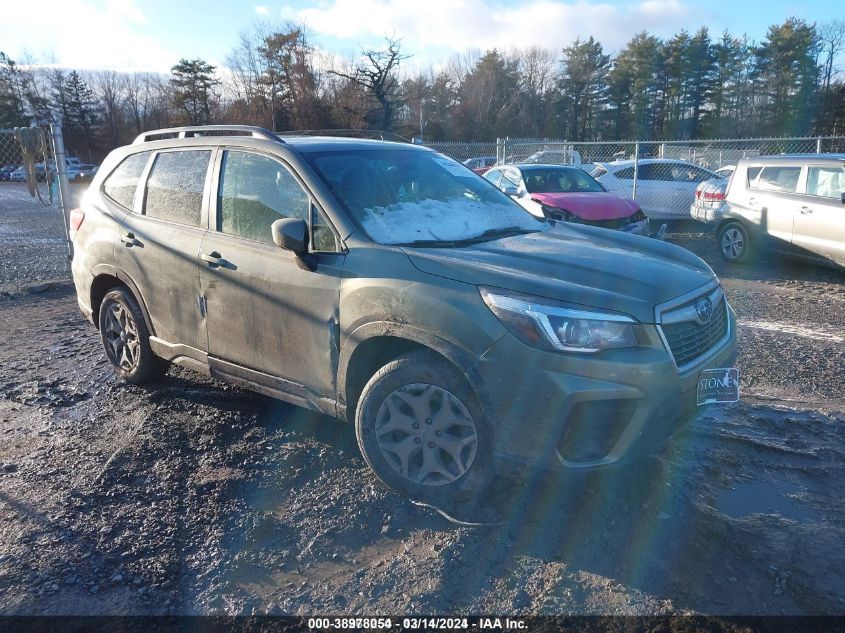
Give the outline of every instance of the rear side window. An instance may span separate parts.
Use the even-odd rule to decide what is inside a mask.
[[[801,170],[801,166],[764,166],[757,179],[751,181],[750,187],[762,190],[789,193],[794,193],[796,190]]]
[[[145,214],[152,217],[192,226],[200,226],[202,200],[211,150],[191,150],[160,153],[156,158],[148,179],[145,206]]]
[[[138,183],[151,152],[147,151],[131,155],[124,159],[112,173],[105,180],[103,186],[104,193],[117,203],[130,210],[133,208]]]
[[[287,168],[277,161],[262,155],[236,151],[226,151],[224,158],[222,176],[218,194],[218,229],[223,233],[262,242],[272,243],[271,225],[276,220],[284,218],[296,218],[308,221],[310,198]]]
[[[842,193],[845,192],[845,167],[809,167],[806,190],[807,194],[826,198],[841,199]]]

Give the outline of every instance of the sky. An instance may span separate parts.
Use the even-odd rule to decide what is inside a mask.
[[[181,58],[202,58],[217,66],[225,65],[226,54],[235,46],[239,35],[261,20],[282,24],[288,19],[306,24],[316,46],[344,58],[354,58],[362,48],[378,48],[387,36],[401,39],[403,52],[413,55],[406,64],[415,69],[442,64],[455,54],[471,49],[507,49],[537,45],[558,51],[578,38],[596,37],[610,53],[619,50],[638,31],[644,30],[662,37],[707,25],[713,37],[727,29],[734,35],[747,34],[752,41],[764,39],[767,28],[792,16],[819,23],[845,18],[845,4],[840,0],[797,1],[791,0],[624,0],[322,0],[315,2],[260,0],[42,0],[32,4],[18,0],[6,0],[0,23],[0,49],[14,59],[81,69],[111,69],[167,72]]]

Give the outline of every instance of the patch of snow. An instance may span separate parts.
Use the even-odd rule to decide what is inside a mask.
[[[382,207],[364,209],[361,219],[362,225],[371,238],[383,244],[394,244],[407,243],[419,240],[460,240],[473,238],[487,231],[513,228],[531,230],[544,230],[544,226],[519,209],[507,204],[476,201],[468,198],[453,198],[445,201],[433,199],[411,202],[405,201]]]

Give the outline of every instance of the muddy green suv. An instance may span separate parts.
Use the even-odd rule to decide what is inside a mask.
[[[174,128],[147,133],[109,155],[70,221],[74,252],[72,267],[81,311],[98,327],[108,359],[122,378],[135,383],[161,378],[171,362],[353,423],[362,454],[382,482],[415,498],[435,502],[465,498],[483,491],[496,465],[514,463],[575,471],[621,464],[652,451],[709,403],[736,400],[735,317],[711,268],[686,250],[661,241],[583,225],[537,220],[469,168],[427,148],[401,143],[330,137],[280,137],[255,127]]]

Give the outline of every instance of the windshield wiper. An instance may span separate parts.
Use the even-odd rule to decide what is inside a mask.
[[[468,238],[459,240],[455,240],[455,244],[468,244],[494,240],[514,236],[538,232],[538,229],[528,229],[516,227],[509,227],[498,229],[490,229],[472,238]]]
[[[477,236],[455,240],[439,240],[435,239],[427,240],[416,240],[411,242],[395,244],[399,246],[430,247],[452,247],[461,246],[519,235],[538,232],[538,229],[526,229],[515,227],[509,227],[501,229],[490,229]]]

